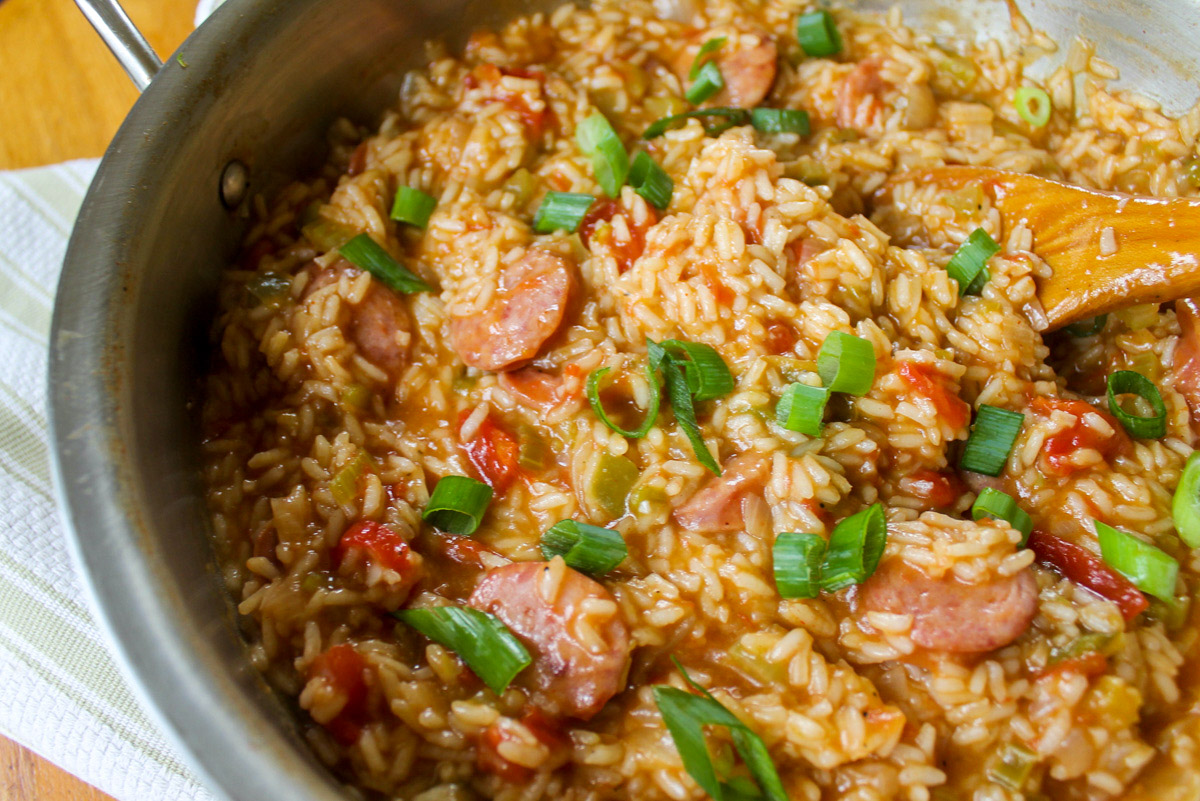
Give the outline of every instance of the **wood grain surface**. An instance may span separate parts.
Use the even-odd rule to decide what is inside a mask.
[[[71,0],[0,0],[0,169],[23,168],[101,155],[137,96],[136,90]],[[0,737],[0,801],[111,801],[109,797],[12,742]],[[121,0],[129,14],[161,56],[168,57],[191,31],[195,0]]]

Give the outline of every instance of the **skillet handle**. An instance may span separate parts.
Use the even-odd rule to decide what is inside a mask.
[[[145,90],[158,70],[162,67],[162,62],[144,37],[132,22],[117,0],[75,0],[81,11],[98,33],[140,92]]]

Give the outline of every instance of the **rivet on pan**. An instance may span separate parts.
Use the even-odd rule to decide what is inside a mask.
[[[224,168],[221,176],[220,187],[221,200],[225,207],[232,210],[238,207],[245,196],[248,187],[249,177],[248,168],[241,162],[237,160],[231,160]]]

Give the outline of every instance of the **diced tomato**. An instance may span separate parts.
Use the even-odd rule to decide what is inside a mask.
[[[735,294],[721,281],[716,269],[713,265],[707,262],[701,262],[699,266],[700,273],[713,295],[718,305],[729,306],[735,298]]]
[[[769,352],[776,355],[792,352],[798,340],[798,335],[794,327],[782,320],[776,320],[768,323],[766,327],[766,346]]]
[[[412,571],[416,557],[407,544],[396,532],[384,525],[371,521],[362,521],[353,526],[343,534],[333,552],[335,567],[339,566],[349,549],[359,549],[384,568],[393,570],[403,576]]]
[[[500,68],[493,64],[485,63],[478,66],[464,78],[464,85],[468,90],[484,86],[492,86],[494,99],[507,105],[519,116],[534,138],[540,138],[545,129],[548,113],[547,107],[544,102],[541,109],[535,109],[526,94],[507,91],[500,87],[500,79],[506,75],[539,81],[538,95],[542,94],[542,83],[546,77],[539,71],[517,68]]]
[[[354,150],[349,161],[348,170],[348,175],[355,176],[361,173],[365,170],[368,143],[364,141]]]
[[[333,646],[315,658],[309,669],[309,678],[321,678],[347,699],[341,711],[324,725],[342,745],[350,745],[357,741],[366,718],[367,687],[364,672],[367,666],[365,660],[351,645],[344,643]]]
[[[463,450],[482,480],[489,484],[497,493],[505,491],[519,475],[519,444],[516,436],[495,422],[488,416],[483,420],[472,439],[462,444]],[[459,418],[459,428],[469,415],[470,411],[464,411]]]
[[[1074,425],[1046,438],[1043,448],[1049,472],[1059,476],[1065,476],[1081,468],[1073,463],[1072,456],[1079,449],[1087,448],[1099,451],[1104,458],[1129,452],[1133,445],[1120,423],[1107,411],[1100,410],[1083,401],[1058,398],[1037,397],[1032,400],[1030,407],[1037,414],[1048,417],[1056,410],[1074,415],[1078,420]],[[1084,422],[1084,416],[1089,413],[1096,413],[1105,419],[1113,429],[1112,436],[1105,436]]]
[[[619,273],[625,273],[643,253],[645,246],[645,236],[649,226],[657,222],[657,216],[651,209],[649,219],[641,224],[636,224],[632,216],[618,201],[610,199],[594,204],[581,222],[579,230],[584,245],[590,249],[594,243],[604,246],[615,258]],[[616,216],[621,216],[629,233],[628,240],[617,241],[613,233],[612,222]]]
[[[947,388],[941,375],[936,369],[927,364],[909,361],[901,361],[898,365],[898,372],[907,385],[915,392],[931,400],[940,416],[952,429],[958,429],[964,426],[970,418],[970,406]]]
[[[505,740],[516,737],[507,727],[504,721],[498,721],[487,728],[481,737],[477,752],[477,763],[479,768],[510,782],[523,784],[531,778],[533,772],[530,768],[511,762],[499,754],[499,747]],[[549,749],[550,756],[542,768],[551,770],[565,762],[569,741],[558,724],[534,707],[522,717],[520,721],[536,739]]]
[[[1042,671],[1039,677],[1065,672],[1075,672],[1090,678],[1101,675],[1106,672],[1108,666],[1107,657],[1097,651],[1092,651],[1070,659],[1065,660]]]
[[[958,476],[926,469],[915,472],[901,479],[899,483],[900,489],[907,494],[926,502],[929,509],[940,509],[953,505],[966,490],[965,486]]]
[[[1127,579],[1085,548],[1058,537],[1035,529],[1028,540],[1028,547],[1033,550],[1039,562],[1053,568],[1071,581],[1092,591],[1116,604],[1127,621],[1134,618],[1148,607],[1148,602],[1144,595]]]
[[[482,543],[470,537],[441,533],[437,541],[441,551],[452,561],[458,564],[479,567],[483,567],[482,555],[489,551]]]

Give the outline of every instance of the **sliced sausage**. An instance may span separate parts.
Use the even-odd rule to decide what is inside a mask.
[[[917,645],[932,650],[960,653],[985,653],[1010,644],[1029,627],[1037,611],[1038,589],[1031,571],[1027,569],[1014,575],[979,584],[964,584],[950,575],[934,579],[896,557],[885,561],[861,587],[860,603],[866,610],[913,615],[911,638]]]
[[[359,303],[349,306],[349,320],[346,327],[349,340],[355,344],[364,358],[389,374],[392,379],[396,378],[408,363],[411,338],[411,321],[406,307],[400,296],[377,281],[373,280]],[[360,271],[343,259],[328,267],[320,268],[314,262],[309,266],[310,278],[305,290],[306,296],[340,279],[343,274],[357,275]]]
[[[744,526],[744,517],[742,507],[743,498],[749,493],[761,491],[770,472],[770,459],[760,454],[741,454],[730,459],[723,468],[721,476],[713,478],[674,513],[676,522],[686,529],[701,533],[716,533],[742,530]]]
[[[577,407],[582,397],[583,375],[576,366],[571,365],[560,375],[555,375],[535,367],[529,366],[500,374],[499,385],[516,397],[521,404],[532,410],[546,414],[567,406],[573,409]]]
[[[535,704],[552,714],[590,720],[624,686],[630,660],[629,635],[613,597],[606,588],[557,560],[553,562],[516,563],[493,569],[481,580],[468,601],[470,606],[497,615],[529,649],[534,663],[518,678],[533,690]]]
[[[709,105],[716,107],[752,108],[760,104],[769,93],[775,81],[777,70],[777,47],[773,40],[765,36],[760,36],[756,45],[726,52],[718,51],[716,59],[725,83],[725,88],[712,98]]]
[[[532,360],[547,340],[557,331],[563,320],[574,285],[573,265],[565,258],[541,249],[530,249],[520,260],[504,270],[495,294],[489,306],[480,311],[452,318],[450,328],[453,347],[467,365],[490,371],[514,369]]]

